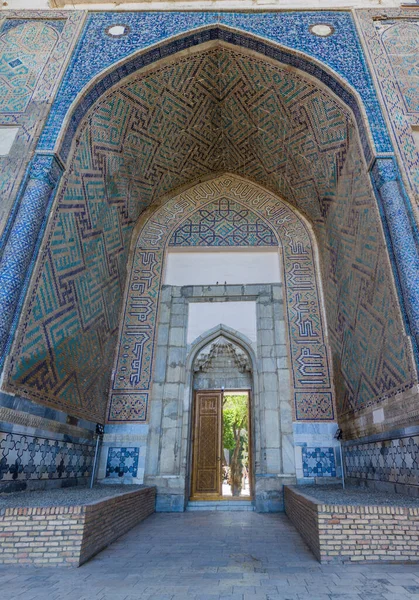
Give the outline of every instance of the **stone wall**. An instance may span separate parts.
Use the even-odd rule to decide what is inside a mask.
[[[372,506],[326,505],[317,501],[306,492],[291,486],[285,486],[285,512],[317,558],[321,563],[340,562],[419,562],[419,508],[396,506]]]
[[[293,416],[291,385],[287,359],[287,345],[282,284],[271,285],[163,287],[160,298],[160,307],[153,384],[150,405],[149,435],[146,461],[145,484],[157,485],[157,510],[183,510],[189,495],[189,466],[193,383],[192,365],[196,354],[211,341],[220,335],[243,348],[252,359],[251,398],[256,509],[260,511],[283,511],[282,490],[283,483],[293,483],[295,473],[292,424]],[[256,344],[244,339],[241,334],[222,325],[207,332],[191,344],[186,344],[188,307],[191,303],[204,301],[221,302],[255,300],[258,336]]]
[[[32,564],[38,566],[79,566],[88,560],[148,516],[154,512],[155,492],[154,488],[146,488],[111,497],[88,505],[15,508],[0,509],[0,564]]]

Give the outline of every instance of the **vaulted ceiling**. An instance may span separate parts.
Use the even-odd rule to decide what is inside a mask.
[[[225,47],[220,46],[177,61],[142,77],[138,76],[109,94],[98,104],[82,130],[88,134],[94,163],[105,176],[109,200],[123,196],[130,199],[128,212],[135,220],[143,208],[164,193],[208,173],[227,170],[248,177],[280,194],[303,211],[314,221],[321,221],[325,208],[324,202],[333,191],[347,151],[351,118],[349,113],[328,93],[294,71]]]
[[[77,415],[97,420],[103,419],[120,315],[130,243],[133,227],[142,211],[165,193],[214,172],[229,171],[245,176],[278,193],[305,213],[315,223],[321,222],[332,198],[349,149],[351,134],[351,116],[332,95],[288,67],[282,67],[243,51],[233,50],[217,41],[217,46],[183,56],[145,74],[137,74],[99,99],[79,129],[48,227],[40,260],[37,265],[8,369],[8,386],[10,390]]]

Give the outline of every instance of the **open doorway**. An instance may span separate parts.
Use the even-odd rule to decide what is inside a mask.
[[[252,496],[251,491],[251,442],[249,393],[246,389],[241,391],[227,392],[223,393],[222,404],[222,448],[223,452],[222,461],[222,498],[244,498],[248,499]]]
[[[195,392],[192,461],[192,489],[191,500],[248,500],[252,498],[252,467],[251,444],[250,395],[249,390],[236,390],[232,391],[213,390]]]

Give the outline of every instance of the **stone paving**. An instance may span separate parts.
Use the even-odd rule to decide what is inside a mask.
[[[285,515],[245,512],[194,512],[188,513],[154,514],[93,559],[78,569],[21,567],[0,567],[0,600],[134,600],[143,599],[164,600],[218,600],[223,598],[231,600],[419,600],[419,565],[353,565],[321,566],[314,558]]]

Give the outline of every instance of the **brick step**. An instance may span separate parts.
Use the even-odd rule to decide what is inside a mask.
[[[190,512],[191,511],[254,511],[254,506],[252,501],[228,500],[223,501],[190,501],[186,507],[186,511]]]

